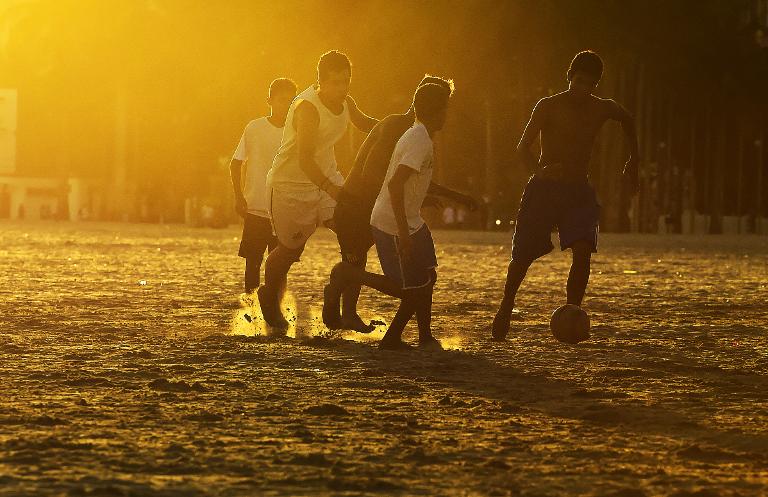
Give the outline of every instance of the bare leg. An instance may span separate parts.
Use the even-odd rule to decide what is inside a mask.
[[[323,323],[331,329],[341,328],[343,324],[338,314],[339,300],[343,292],[349,287],[363,285],[390,296],[401,298],[403,294],[402,289],[389,278],[384,275],[368,272],[358,266],[346,261],[343,261],[335,265],[331,272],[330,282],[324,289]],[[356,331],[371,332],[370,327],[366,325],[366,329]]]
[[[263,257],[249,257],[245,259],[246,264],[245,271],[245,293],[250,294],[258,288],[260,284],[260,274]]]
[[[441,348],[439,342],[433,336],[431,332],[431,320],[432,300],[434,285],[436,281],[436,272],[433,271],[431,283],[427,286],[418,290],[418,298],[416,310],[416,315],[419,332],[419,345],[422,347],[428,347]]]
[[[265,283],[257,292],[263,315],[268,325],[280,328],[286,328],[288,324],[280,309],[280,303],[281,293],[284,288],[288,273],[292,264],[298,260],[303,248],[291,249],[279,244],[268,256],[265,265]]]
[[[390,296],[400,299],[403,295],[403,291],[401,287],[391,279],[381,274],[369,272],[347,262],[341,262],[335,266],[332,272],[332,280],[337,277],[340,285],[344,288],[348,285],[360,285],[368,287]]]
[[[343,329],[349,329],[364,333],[372,332],[376,327],[365,323],[356,311],[361,289],[361,285],[356,282],[352,282],[344,288],[342,295],[342,306],[340,327]],[[349,254],[343,258],[351,264],[364,271],[366,266],[367,258],[367,252],[360,254]]]
[[[496,340],[503,340],[509,332],[509,326],[517,292],[523,280],[532,261],[525,263],[513,260],[509,263],[506,281],[504,289],[504,295],[502,299],[498,310],[494,318],[492,328],[492,337]]]
[[[379,347],[385,350],[401,350],[411,348],[402,341],[402,334],[405,327],[415,312],[416,306],[412,295],[406,295],[401,301],[400,305],[385,335],[381,341]]]
[[[567,284],[567,303],[581,306],[590,275],[590,268],[592,248],[590,242],[577,242],[572,247],[572,253],[573,257],[568,279]]]

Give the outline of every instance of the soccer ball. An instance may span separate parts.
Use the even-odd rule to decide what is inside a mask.
[[[578,306],[571,304],[567,304],[560,307],[553,312],[550,323],[550,327],[553,335],[558,341],[571,344],[575,344],[588,339],[589,335],[590,322],[588,314]]]

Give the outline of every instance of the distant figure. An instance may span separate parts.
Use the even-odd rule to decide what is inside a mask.
[[[552,251],[551,232],[555,226],[559,230],[561,250],[571,249],[573,258],[567,284],[567,304],[581,305],[589,278],[591,254],[597,250],[599,207],[594,190],[588,183],[588,169],[593,142],[602,125],[610,119],[621,123],[625,138],[630,148],[630,156],[622,173],[633,193],[638,189],[638,145],[633,117],[621,106],[611,99],[598,98],[592,94],[602,76],[603,62],[595,52],[585,51],[575,55],[567,72],[569,90],[541,99],[535,106],[517,148],[517,156],[533,175],[524,190],[516,222],[512,250],[503,297],[493,322],[492,335],[494,339],[503,339],[507,336],[516,294],[532,261]],[[539,135],[541,147],[538,162],[530,150],[531,145]]]
[[[405,114],[395,114],[387,116],[373,128],[359,149],[352,168],[340,192],[333,220],[340,247],[342,261],[352,264],[363,270],[366,266],[368,252],[374,243],[371,227],[371,212],[382,187],[395,147],[403,134],[413,126],[415,117],[415,110],[412,105]],[[375,328],[367,324],[357,314],[357,306],[360,290],[360,284],[352,284],[345,288],[341,313],[338,307],[324,306],[323,322],[331,329],[343,328],[363,332],[370,332]],[[430,182],[429,193],[446,197],[457,202],[466,203],[471,209],[474,205],[473,198]],[[430,83],[443,86],[450,94],[453,90],[452,81],[426,74],[417,87]]]
[[[215,209],[211,206],[204,204],[201,209],[201,214],[202,226],[207,227],[212,227],[214,217],[215,213]]]
[[[456,227],[459,229],[463,229],[467,226],[465,226],[467,210],[462,207],[459,207],[456,211]]]
[[[420,346],[440,348],[440,343],[431,335],[431,312],[433,288],[437,277],[435,269],[438,265],[431,233],[419,212],[430,187],[433,170],[433,137],[444,125],[451,87],[430,83],[418,87],[414,99],[416,122],[399,140],[392,155],[381,190],[374,205],[370,220],[372,233],[384,275],[367,272],[359,266],[343,260],[335,266],[325,290],[323,314],[324,322],[334,311],[338,312],[339,299],[344,289],[352,285],[362,284],[401,299],[400,306],[380,344],[381,349],[401,350],[411,348],[402,339],[402,331],[415,312],[417,318]]]
[[[296,97],[288,112],[281,144],[267,180],[270,201],[269,205],[273,228],[278,240],[277,247],[269,254],[265,266],[265,284],[256,291],[264,318],[271,327],[287,328],[288,324],[280,309],[280,289],[293,263],[298,261],[309,238],[319,226],[328,224],[332,217],[337,197],[344,180],[338,170],[333,147],[345,134],[350,122],[363,132],[369,132],[378,121],[362,113],[348,92],[351,78],[351,64],[346,55],[337,51],[331,51],[322,55],[317,66],[318,84],[309,87]]]
[[[9,190],[8,185],[3,185],[0,189],[0,219],[5,219],[10,218],[11,214],[11,195]]]
[[[449,205],[449,206],[444,207],[442,214],[442,220],[444,227],[449,228],[449,229],[454,227],[455,219],[455,213],[453,207]]]
[[[487,194],[483,194],[481,198],[481,202],[479,206],[479,211],[478,215],[479,219],[479,225],[481,230],[488,230],[492,229],[490,222],[490,210],[491,206],[490,202],[490,198]]]
[[[248,122],[230,163],[230,173],[235,199],[235,210],[245,220],[238,255],[245,259],[245,293],[250,294],[259,287],[261,267],[265,250],[271,251],[277,246],[277,239],[273,233],[268,211],[267,176],[280,145],[284,126],[289,107],[296,95],[297,87],[292,80],[285,78],[277,78],[270,84],[267,102],[270,107],[270,115]],[[245,165],[244,184],[242,166]]]

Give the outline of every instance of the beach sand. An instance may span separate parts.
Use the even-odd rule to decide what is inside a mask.
[[[564,302],[569,253],[554,252],[535,264],[521,290],[510,336],[504,344],[489,341],[489,327],[503,284],[511,244],[509,233],[435,232],[440,274],[435,292],[433,327],[447,351],[379,352],[375,346],[385,328],[368,335],[328,331],[321,322],[322,287],[338,255],[333,235],[319,231],[290,275],[287,305],[294,317],[288,334],[276,335],[265,328],[258,309],[240,297],[243,261],[236,256],[240,229],[213,230],[161,225],[3,222],[0,227],[0,496],[254,496],[340,495],[553,496],[767,496],[768,492],[768,237],[602,235],[584,306],[592,320],[592,339],[575,347],[558,343],[549,335],[549,314]],[[390,321],[398,302],[364,290],[360,307],[363,318]],[[406,331],[406,340],[416,340],[415,322]],[[374,251],[368,268],[379,271]]]

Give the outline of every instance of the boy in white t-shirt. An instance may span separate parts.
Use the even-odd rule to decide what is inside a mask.
[[[268,211],[266,182],[268,173],[280,145],[284,126],[289,107],[296,95],[297,87],[291,79],[279,78],[271,82],[267,101],[270,106],[270,115],[249,122],[245,129],[230,163],[230,172],[235,198],[235,211],[244,218],[244,226],[238,255],[246,259],[245,278],[245,292],[250,293],[256,290],[260,283],[260,271],[265,249],[271,250],[275,248],[277,240],[273,233]]]
[[[438,84],[425,84],[417,89],[414,99],[416,122],[400,138],[392,155],[382,187],[374,205],[370,220],[372,233],[384,276],[368,273],[344,263],[337,264],[331,275],[331,282],[325,289],[325,305],[334,309],[344,286],[349,284],[350,277],[360,283],[401,299],[400,306],[380,344],[381,349],[399,350],[411,348],[401,338],[405,326],[415,313],[418,322],[420,346],[439,348],[441,344],[431,335],[431,316],[432,294],[437,275],[434,269],[438,266],[431,232],[419,213],[430,186],[433,170],[433,135],[444,126],[447,108],[452,89]],[[356,269],[355,274],[342,275],[345,269]]]

